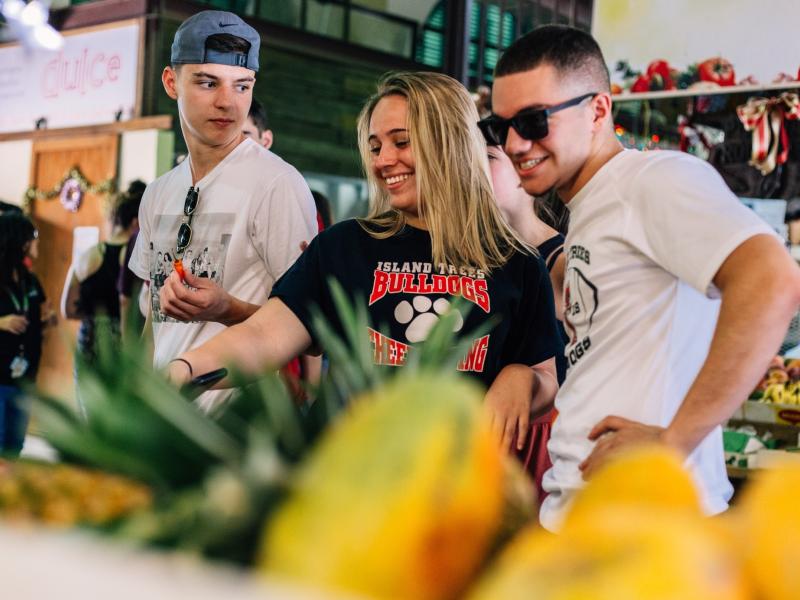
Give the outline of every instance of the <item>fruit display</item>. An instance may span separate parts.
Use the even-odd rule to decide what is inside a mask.
[[[260,566],[264,571],[374,596],[426,599],[451,598],[463,589],[481,563],[501,526],[503,495],[503,460],[480,406],[482,391],[469,381],[431,376],[411,379],[402,377],[381,389],[374,397],[361,397],[352,411],[325,436],[300,470],[285,502],[267,524]]]
[[[795,549],[795,542],[800,535],[800,520],[797,516],[796,499],[800,491],[800,465],[787,462],[762,473],[744,493],[740,510],[731,516],[741,547],[744,551],[744,567],[747,576],[754,584],[759,593],[758,597],[768,600],[792,600],[800,598],[800,572],[790,558]]]
[[[53,465],[22,461],[12,462],[0,460],[0,511],[6,519],[16,522],[40,522],[50,526],[65,527],[85,524],[99,526],[106,525],[139,511],[149,508],[152,502],[150,490],[145,486],[126,478],[66,465]]]
[[[766,373],[750,396],[750,400],[768,403],[787,405],[800,405],[800,359],[786,359],[777,355],[771,362]]]
[[[719,558],[714,543],[694,530],[694,523],[702,520],[698,495],[690,478],[677,458],[667,451],[656,448],[645,448],[605,465],[573,501],[564,520],[562,532],[557,536],[534,527],[522,532],[502,553],[477,584],[468,598],[474,600],[497,598],[525,598],[528,590],[536,589],[536,598],[662,598],[683,597],[737,598],[736,594],[726,595],[712,594],[704,573],[710,565],[714,572],[725,573],[723,589],[738,587],[735,572],[730,562]]]
[[[18,463],[3,466],[14,477],[0,477],[0,517],[7,526],[25,505],[32,519],[47,522],[45,506],[74,502],[73,518],[60,522],[83,526],[109,542],[170,550],[219,564],[234,564],[267,580],[313,587],[315,597],[454,599],[616,600],[621,598],[657,600],[778,600],[800,597],[800,575],[793,562],[793,545],[800,533],[800,515],[793,506],[800,493],[800,465],[781,467],[753,481],[740,505],[715,518],[704,517],[695,483],[679,456],[661,446],[629,450],[601,467],[570,504],[558,536],[544,531],[536,525],[534,489],[512,457],[500,450],[481,404],[482,390],[452,369],[469,347],[454,341],[451,321],[444,317],[404,369],[379,368],[372,363],[363,310],[346,306],[338,296],[346,340],[336,338],[320,323],[320,339],[331,360],[331,372],[310,406],[297,407],[277,374],[242,384],[237,397],[208,417],[153,371],[141,354],[125,348],[123,358],[101,358],[81,381],[85,418],[53,399],[39,399],[37,420],[66,465],[43,466]],[[44,478],[60,484],[26,486],[27,505],[12,491]],[[92,498],[108,500],[102,510],[87,507]],[[780,360],[788,379],[792,363]]]

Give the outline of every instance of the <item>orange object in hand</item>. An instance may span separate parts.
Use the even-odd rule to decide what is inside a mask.
[[[184,268],[182,263],[182,259],[174,259],[173,263],[175,271],[177,272],[181,280],[181,281],[185,281],[185,276],[186,276]]]

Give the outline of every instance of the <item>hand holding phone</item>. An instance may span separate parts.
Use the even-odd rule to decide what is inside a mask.
[[[180,388],[181,393],[190,398],[193,399],[209,389],[228,375],[228,371],[225,367],[196,376]]]

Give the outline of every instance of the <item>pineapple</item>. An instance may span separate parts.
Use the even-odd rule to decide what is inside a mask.
[[[84,414],[73,411],[56,398],[38,397],[37,417],[46,438],[65,461],[123,475],[142,482],[153,490],[154,508],[132,515],[106,530],[115,535],[140,543],[175,548],[245,564],[253,561],[260,524],[284,492],[288,469],[305,453],[306,443],[302,420],[278,376],[272,373],[257,382],[242,386],[241,393],[210,417],[203,414],[161,375],[153,371],[140,345],[136,344],[124,346],[116,355],[103,345],[91,369],[85,364],[78,387]]]
[[[85,414],[78,414],[55,398],[39,397],[36,414],[46,437],[65,461],[123,475],[148,485],[153,492],[153,507],[105,528],[108,533],[139,543],[173,548],[242,564],[254,564],[262,528],[286,497],[294,482],[292,475],[297,465],[304,461],[317,440],[356,396],[370,393],[377,399],[383,386],[399,373],[408,378],[446,372],[450,378],[458,361],[466,352],[470,341],[454,344],[452,328],[454,316],[443,318],[430,334],[426,343],[414,351],[408,365],[399,371],[374,366],[366,333],[368,323],[365,306],[352,307],[338,283],[331,284],[345,334],[340,340],[318,314],[315,320],[318,336],[332,365],[312,405],[296,406],[278,375],[271,372],[252,384],[232,373],[241,388],[231,401],[209,415],[203,415],[179,391],[152,370],[141,344],[130,344],[116,351],[101,339],[97,361],[83,370],[79,390]],[[532,516],[534,505],[531,495],[516,476],[504,479],[514,480],[504,506],[511,506],[504,531],[514,530]],[[414,414],[409,414],[408,428],[414,429]]]
[[[58,527],[65,527],[83,524],[102,526],[142,509],[149,507],[152,501],[150,490],[145,486],[121,477],[67,465],[53,465],[23,460],[14,462],[0,462],[0,510],[6,518],[16,522],[36,521]]]

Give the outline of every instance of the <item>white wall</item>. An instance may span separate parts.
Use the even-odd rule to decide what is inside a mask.
[[[174,136],[173,132],[152,129],[126,132],[122,134],[121,139],[119,163],[119,177],[118,182],[120,190],[125,190],[131,181],[139,178],[148,184],[172,167],[172,153],[174,145]]]
[[[720,55],[733,63],[738,81],[752,74],[760,83],[770,83],[781,71],[795,77],[800,66],[800,2],[796,0],[679,0],[594,0],[593,33],[599,43],[612,70],[618,60],[627,59],[634,70],[644,71],[651,60],[665,59],[681,71],[691,64]]]
[[[172,167],[172,155],[174,147],[174,135],[172,131],[152,130],[124,132],[121,137],[120,156],[119,189],[124,190],[132,180],[139,178],[149,183]],[[18,140],[16,141],[0,142],[0,200],[21,205],[25,192],[30,184],[33,140]]]
[[[19,140],[17,141],[0,142],[0,171],[2,175],[0,179],[0,200],[19,205],[21,204],[25,193],[30,184],[30,179],[32,155],[32,140]]]

